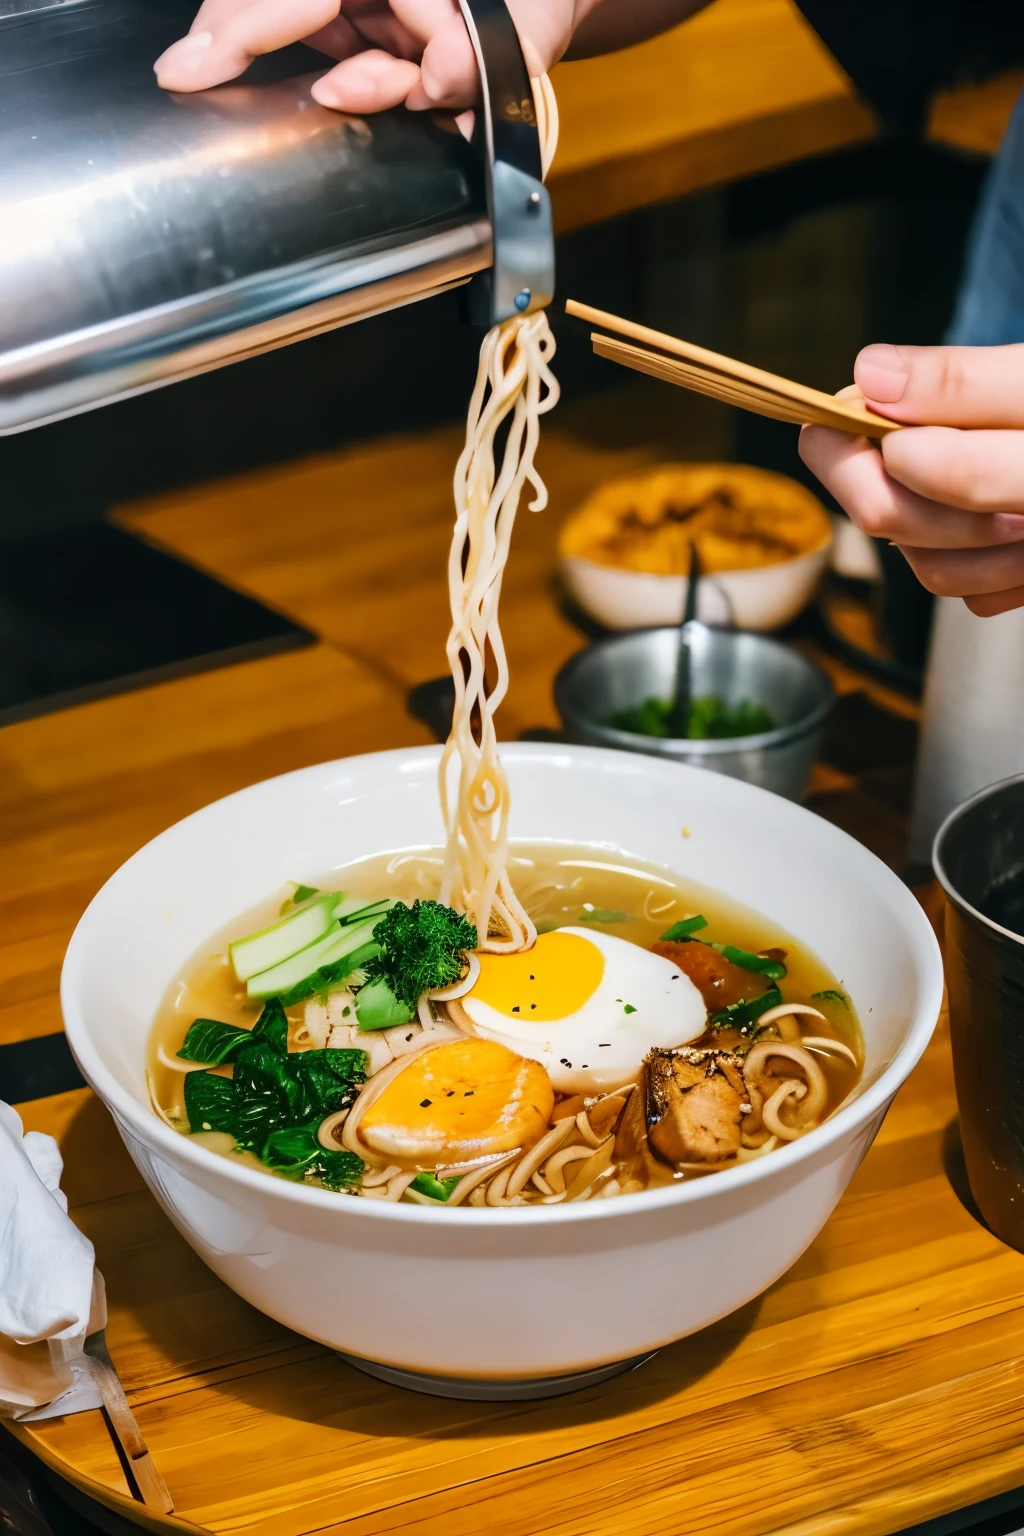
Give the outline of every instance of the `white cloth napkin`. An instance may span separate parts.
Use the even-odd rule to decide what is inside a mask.
[[[67,1201],[60,1188],[63,1161],[54,1138],[39,1132],[24,1133],[19,1115],[0,1100],[0,1415],[22,1420],[41,1419],[101,1406],[101,1398],[82,1351],[86,1336],[107,1324],[103,1279],[95,1267],[94,1249],[67,1216]]]

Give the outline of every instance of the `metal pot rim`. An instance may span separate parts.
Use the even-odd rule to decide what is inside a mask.
[[[971,916],[990,930],[1012,941],[1018,945],[1024,946],[1024,936],[999,924],[970,903],[955,886],[944,866],[942,858],[942,844],[947,834],[960,819],[974,807],[993,795],[1015,784],[1024,785],[1024,772],[1007,777],[981,789],[953,809],[942,822],[935,835],[932,846],[932,864],[935,875],[947,898],[963,913]]]
[[[593,652],[613,649],[620,641],[635,635],[660,633],[671,626],[625,631],[590,642],[570,657],[557,674],[553,688],[556,706],[564,721],[571,715],[586,720],[589,729],[600,734],[603,743],[609,747],[633,749],[640,743],[648,754],[676,758],[684,753],[697,757],[714,757],[744,751],[770,749],[791,744],[814,732],[822,726],[835,702],[835,687],[827,673],[814,662],[775,639],[750,631],[737,631],[706,625],[722,634],[740,634],[767,647],[784,651],[816,676],[824,686],[821,701],[798,720],[771,730],[746,736],[713,739],[657,738],[624,731],[594,719],[574,708],[564,709],[565,690]]]

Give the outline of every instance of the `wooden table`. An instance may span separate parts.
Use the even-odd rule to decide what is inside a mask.
[[[879,122],[791,0],[716,0],[704,11],[664,36],[613,55],[558,66],[554,73],[562,123],[559,150],[549,179],[560,232],[806,158],[856,146],[879,136]],[[1024,78],[1016,71],[989,82],[943,91],[932,102],[928,127],[930,141],[981,155],[995,153]]]
[[[964,1204],[946,1032],[942,1027],[833,1218],[803,1259],[760,1299],[715,1327],[663,1351],[637,1372],[567,1398],[540,1404],[474,1405],[427,1398],[383,1386],[252,1310],[207,1271],[157,1209],[92,1093],[82,1089],[24,1105],[25,1124],[58,1135],[73,1216],[95,1243],[111,1299],[110,1347],[147,1440],[177,1502],[176,1528],[253,1536],[343,1531],[346,1536],[578,1536],[596,1532],[640,1536],[887,1533],[1024,1483],[1020,1427],[1024,1341],[1024,1257],[1001,1246]],[[162,685],[0,731],[0,841],[5,875],[0,932],[0,1041],[58,1031],[57,970],[74,921],[97,886],[146,838],[207,800],[265,776],[335,755],[425,740],[403,706],[407,685],[443,671],[444,565],[456,429],[390,441],[182,495],[126,515],[131,525],[292,614],[324,635],[316,648]],[[503,734],[556,724],[548,694],[553,670],[581,641],[547,586],[556,522],[597,478],[644,462],[653,449],[595,449],[570,411],[548,433],[542,461],[553,494],[550,513],[520,518],[503,609],[514,683]],[[848,729],[816,774],[813,805],[896,862],[900,855],[913,708],[833,663]],[[141,1522],[99,1411],[13,1431],[65,1479]],[[628,394],[594,408],[621,413],[651,396]]]

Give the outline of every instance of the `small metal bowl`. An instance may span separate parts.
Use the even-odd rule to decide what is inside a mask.
[[[742,738],[699,740],[648,737],[614,728],[606,722],[617,711],[638,706],[647,697],[671,698],[674,689],[679,638],[676,627],[635,631],[592,643],[569,660],[554,681],[555,702],[569,736],[576,741],[671,758],[745,780],[793,800],[802,799],[835,693],[829,679],[818,667],[782,643],[755,633],[718,629],[696,623],[691,644],[692,697],[716,695],[732,706],[745,699],[764,706],[779,724],[772,730]]]

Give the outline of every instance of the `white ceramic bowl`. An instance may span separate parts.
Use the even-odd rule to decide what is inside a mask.
[[[158,1000],[177,969],[224,922],[290,879],[307,879],[361,856],[440,841],[435,750],[400,750],[317,766],[253,786],[176,824],[129,860],[96,895],[74,933],[62,976],[62,1004],[70,1045],[86,1078],[111,1110],[130,1153],[164,1210],[206,1263],[248,1301],[299,1332],[369,1361],[420,1372],[467,1378],[532,1378],[583,1371],[631,1358],[700,1328],[751,1300],[789,1267],[821,1228],[872,1141],[892,1097],[923,1051],[939,1014],[942,967],[932,928],[908,889],[861,845],[804,809],[739,781],[663,760],[593,748],[518,743],[502,751],[512,790],[514,833],[523,838],[597,843],[661,863],[761,909],[816,950],[851,992],[865,1027],[868,1060],[859,1093],[819,1130],[757,1162],[660,1191],[568,1207],[446,1211],[349,1199],[276,1179],[212,1155],[169,1129],[149,1109],[144,1073],[147,1036]]]
[[[831,538],[815,551],[770,566],[717,573],[701,578],[697,616],[707,623],[758,631],[776,630],[794,618],[809,602],[830,560]],[[688,581],[686,577],[645,573],[601,564],[578,556],[561,556],[558,566],[567,592],[582,609],[609,629],[617,630],[678,625],[682,618]]]

